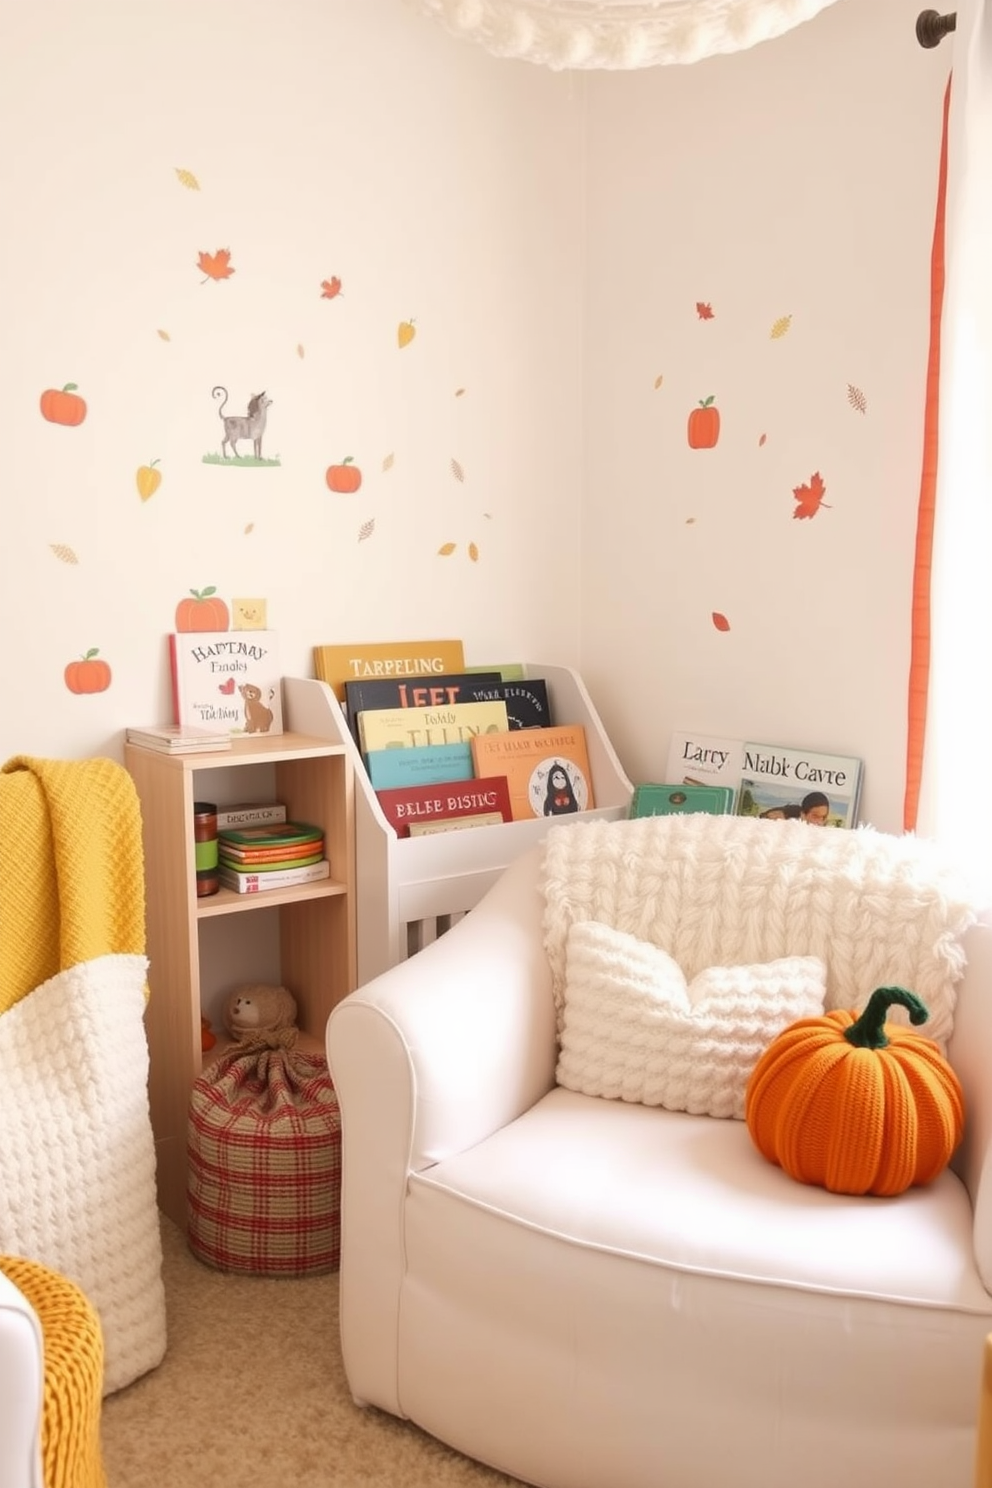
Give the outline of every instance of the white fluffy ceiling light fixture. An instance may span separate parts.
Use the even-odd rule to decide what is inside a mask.
[[[453,34],[477,42],[497,56],[527,61],[554,69],[634,69],[663,64],[696,62],[717,54],[738,51],[776,37],[810,19],[836,0],[405,0],[411,7],[438,20]]]

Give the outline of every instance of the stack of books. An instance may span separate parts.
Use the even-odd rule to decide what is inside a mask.
[[[489,668],[467,668],[461,640],[429,640],[314,648],[314,671],[337,695],[384,818],[400,837],[578,813],[595,805],[584,727],[554,720],[545,679],[526,677],[517,662]]]
[[[264,823],[237,828],[227,828],[218,832],[219,877],[221,885],[241,894],[296,886],[330,876],[330,864],[324,853],[325,844],[323,828],[307,823],[288,821]]]
[[[172,754],[218,751],[231,748],[231,739],[229,733],[192,725],[166,724],[161,726],[127,727],[126,732],[126,742],[145,748]]]

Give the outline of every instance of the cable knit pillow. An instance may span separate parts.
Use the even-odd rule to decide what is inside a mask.
[[[826,990],[826,966],[817,957],[788,957],[750,966],[714,967],[702,971],[688,984],[678,964],[660,948],[597,921],[574,922],[567,934],[563,1022],[556,1076],[559,1085],[580,1093],[698,1114],[743,1119],[747,1080],[762,1051],[787,1025],[801,1018],[822,1015]]]

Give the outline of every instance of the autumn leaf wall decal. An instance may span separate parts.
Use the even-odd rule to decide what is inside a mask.
[[[791,326],[792,315],[790,314],[778,318],[773,324],[770,331],[770,339],[779,339],[787,334]]]
[[[867,401],[865,395],[862,390],[851,384],[848,384],[847,393],[849,403],[855,410],[866,415],[867,407]]]
[[[714,312],[710,303],[706,302],[696,302],[695,308],[698,318],[705,321],[714,318]]]
[[[793,513],[793,519],[811,519],[820,510],[821,506],[829,508],[829,504],[825,503],[823,499],[826,489],[821,473],[817,472],[812,475],[808,484],[801,484],[792,490],[798,504]]]
[[[49,544],[52,553],[62,562],[71,565],[76,565],[79,561],[73,549],[65,544],[59,543]]]
[[[457,481],[464,482],[465,477],[463,467],[456,459],[452,457],[450,462],[452,474]]]
[[[363,523],[359,529],[358,534],[358,541],[360,542],[371,537],[374,531],[376,519],[372,518]]]
[[[175,168],[176,175],[180,184],[190,190],[198,191],[201,189],[198,181],[195,175],[188,170],[180,168]]]
[[[712,612],[711,619],[714,626],[719,632],[728,632],[730,629],[730,623],[724,614],[720,612]]]
[[[221,281],[230,277],[236,270],[230,265],[231,254],[229,249],[218,249],[213,255],[200,250],[198,257],[197,267],[207,276],[202,282],[206,283],[210,279],[217,281]]]
[[[337,276],[333,276],[328,280],[322,281],[321,288],[321,298],[333,299],[339,295],[342,291],[342,284],[341,279]]]

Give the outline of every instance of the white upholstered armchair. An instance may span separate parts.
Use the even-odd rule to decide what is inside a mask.
[[[545,844],[514,863],[474,911],[433,945],[350,996],[330,1016],[326,1047],[343,1114],[341,1321],[345,1368],[355,1398],[412,1420],[463,1452],[545,1488],[875,1488],[971,1488],[984,1338],[992,1327],[992,1184],[988,1175],[992,1100],[992,933],[927,845],[913,839],[731,818],[686,817],[553,827]],[[796,1182],[757,1153],[743,1120],[582,1093],[560,1083],[578,926],[593,924],[671,954],[689,981],[713,967],[732,968],[794,956],[824,963],[824,1006],[863,1006],[874,985],[897,983],[920,993],[965,1092],[967,1133],[952,1165],[931,1183],[890,1198],[843,1196]],[[696,1065],[731,1069],[712,1048]],[[624,961],[603,965],[606,981]]]

